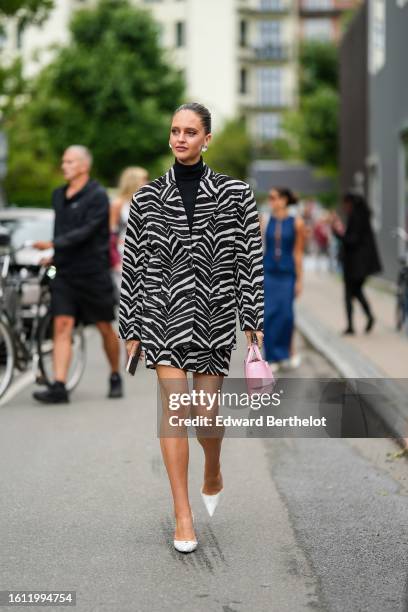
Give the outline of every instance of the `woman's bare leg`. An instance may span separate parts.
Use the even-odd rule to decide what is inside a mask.
[[[220,460],[221,449],[225,428],[224,426],[212,427],[208,428],[202,427],[196,427],[197,438],[204,451],[205,459],[203,489],[203,493],[209,495],[214,495],[220,491],[223,487]],[[202,389],[207,393],[216,394],[221,388],[223,380],[223,376],[194,373],[194,388],[198,390]],[[203,405],[194,411],[194,414],[204,415],[214,418],[218,413],[218,402],[215,402],[211,411],[207,410],[207,406]]]
[[[181,413],[169,410],[169,393],[188,393],[188,385],[186,372],[171,366],[156,365],[156,371],[160,386],[162,401],[162,413],[160,443],[163,459],[169,479],[173,498],[176,523],[174,539],[179,540],[196,540],[195,536],[188,494],[188,478],[189,446],[186,428],[177,428],[178,437],[169,437],[169,415],[177,415]]]

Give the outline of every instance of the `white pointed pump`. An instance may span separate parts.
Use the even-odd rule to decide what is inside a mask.
[[[203,493],[203,486],[200,491],[205,506],[210,517],[212,517],[220,500],[221,496],[223,492],[222,488],[217,494],[213,495],[208,495]]]
[[[197,540],[174,540],[174,548],[178,551],[184,553],[190,553],[196,550],[198,544]],[[194,515],[192,512],[192,518],[194,524]]]
[[[177,551],[184,553],[190,553],[196,550],[198,543],[196,540],[188,540],[184,541],[180,540],[174,540],[174,546]]]

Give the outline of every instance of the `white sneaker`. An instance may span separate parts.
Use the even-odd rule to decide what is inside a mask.
[[[280,369],[281,363],[279,362],[268,362],[269,365],[273,373],[275,373]]]
[[[281,362],[282,367],[286,369],[293,370],[298,368],[301,364],[302,360],[301,355],[297,353],[297,354],[292,355],[290,358],[285,360]]]

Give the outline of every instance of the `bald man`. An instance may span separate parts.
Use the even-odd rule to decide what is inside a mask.
[[[110,272],[109,249],[109,200],[105,190],[97,181],[90,178],[92,156],[88,149],[79,145],[72,145],[65,151],[62,160],[62,170],[67,184],[53,191],[52,202],[55,213],[54,238],[52,242],[39,241],[33,245],[40,250],[54,248],[53,260],[58,272],[51,284],[51,307],[54,318],[54,341],[53,362],[55,382],[44,391],[37,391],[32,395],[36,400],[46,403],[65,403],[69,401],[69,396],[65,385],[72,356],[71,351],[72,331],[76,321],[80,321],[86,325],[95,323],[102,336],[104,349],[111,369],[108,397],[113,398],[123,397],[122,381],[119,372],[119,340],[112,326],[114,318],[115,294]]]

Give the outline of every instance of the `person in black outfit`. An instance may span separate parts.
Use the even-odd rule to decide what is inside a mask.
[[[51,285],[51,308],[54,319],[54,350],[53,357],[55,381],[47,390],[35,392],[33,398],[46,403],[62,403],[70,400],[65,385],[71,358],[71,334],[76,321],[80,321],[84,324],[95,324],[102,335],[104,348],[112,371],[109,382],[108,397],[117,398],[123,395],[122,382],[119,372],[119,340],[111,324],[115,317],[114,308],[115,304],[114,289],[110,273],[109,248],[109,199],[103,187],[89,176],[92,160],[90,153],[85,147],[76,145],[68,148],[63,155],[62,169],[68,184],[53,191],[52,203],[55,213],[54,238],[52,242],[41,241],[34,243],[34,247],[42,250],[54,247],[53,261],[57,269],[57,274]]]
[[[382,267],[370,221],[370,210],[363,196],[349,191],[343,198],[343,206],[347,221],[345,228],[337,216],[333,217],[332,229],[335,236],[341,241],[340,258],[342,263],[345,292],[345,302],[348,325],[343,334],[354,334],[353,317],[353,297],[359,301],[367,317],[367,321],[365,329],[366,333],[370,332],[375,322],[371,307],[363,291],[363,286],[368,276],[380,272]]]

